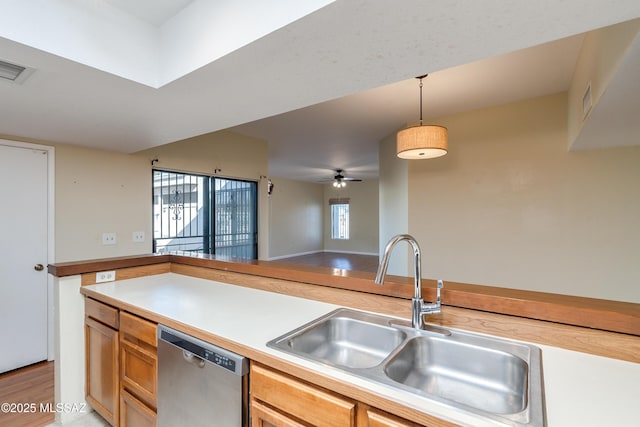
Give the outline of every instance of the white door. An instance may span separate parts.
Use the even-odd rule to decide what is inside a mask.
[[[0,373],[47,359],[47,259],[48,169],[47,151],[3,145],[0,140],[0,331]]]

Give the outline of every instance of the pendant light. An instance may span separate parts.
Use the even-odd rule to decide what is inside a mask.
[[[422,108],[422,94],[423,80],[427,75],[419,76],[420,98],[420,118],[419,125],[406,128],[397,133],[397,157],[404,159],[427,159],[439,157],[444,155],[448,152],[447,132],[447,128],[435,125],[423,125]]]

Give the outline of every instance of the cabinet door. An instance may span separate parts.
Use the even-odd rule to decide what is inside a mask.
[[[86,343],[85,347],[86,355],[85,359],[86,367],[86,400],[99,414],[113,426],[117,426],[118,414],[118,394],[119,390],[118,373],[118,352],[119,348],[118,341],[118,332],[88,317],[85,320],[85,337]]]
[[[329,391],[302,381],[290,376],[257,364],[251,364],[251,389],[252,403],[256,399],[279,411],[278,412],[291,415],[291,419],[296,419],[311,426],[336,427],[347,427],[355,425],[356,403]],[[271,423],[276,426],[285,425],[299,425]]]
[[[372,427],[419,427],[420,425],[376,409],[368,407],[364,410],[366,422],[361,426]]]
[[[271,408],[263,404],[258,401],[254,400],[251,405],[251,427],[305,427],[308,425],[302,424]]]
[[[120,396],[120,427],[155,427],[157,417],[155,412],[139,401],[135,397],[123,390],[122,389]]]

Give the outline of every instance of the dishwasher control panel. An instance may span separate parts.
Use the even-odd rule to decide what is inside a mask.
[[[158,338],[171,344],[196,357],[225,369],[238,375],[245,375],[248,371],[248,363],[246,358],[242,356],[196,338],[175,330],[163,325],[158,325]]]
[[[235,360],[230,359],[227,357],[214,352],[205,351],[205,359],[211,361],[215,364],[231,371],[234,372],[236,363]]]

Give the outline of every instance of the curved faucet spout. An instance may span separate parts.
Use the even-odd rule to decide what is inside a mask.
[[[399,234],[390,239],[384,250],[383,256],[374,281],[377,285],[382,285],[386,274],[391,253],[396,244],[401,241],[406,241],[412,246],[414,257],[414,296],[412,300],[412,328],[422,329],[424,325],[423,316],[425,314],[439,313],[441,305],[440,290],[443,286],[441,280],[438,280],[437,295],[437,299],[435,303],[431,304],[425,304],[421,295],[421,251],[417,241],[413,236],[406,234]]]
[[[413,250],[414,260],[414,299],[421,299],[421,250],[416,240],[413,236],[406,234],[399,234],[390,239],[385,248],[382,259],[376,274],[375,283],[382,286],[388,267],[389,261],[392,251],[396,244],[402,241],[407,241],[411,246]]]

